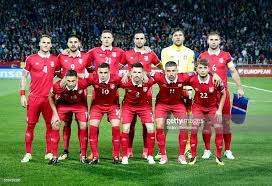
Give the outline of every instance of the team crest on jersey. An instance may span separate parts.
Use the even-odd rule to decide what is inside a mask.
[[[79,64],[82,64],[83,60],[81,59],[78,60]]]
[[[36,62],[35,65],[39,65],[39,62]]]
[[[77,99],[77,96],[75,95],[71,97],[73,98],[71,99]]]
[[[99,54],[99,56],[102,56],[102,54]]]
[[[111,84],[110,87],[112,89],[116,88],[115,87],[115,84]]]
[[[148,88],[149,87],[143,87],[143,91],[146,92],[147,92]]]
[[[117,56],[116,52],[112,52],[112,57],[116,57]]]
[[[167,85],[165,84],[163,84],[162,87],[167,87]]]
[[[179,86],[177,87],[182,87],[182,83],[181,83],[177,85]]]
[[[198,91],[200,90],[197,88],[195,88],[196,93]]]
[[[78,93],[81,94],[83,93],[83,90],[79,90]]]
[[[149,57],[148,56],[144,56],[144,60],[147,61],[148,61]]]
[[[54,61],[51,61],[50,64],[51,67],[54,67]]]
[[[219,62],[222,63],[224,62],[224,59],[223,58],[219,58]]]
[[[132,55],[130,58],[130,59],[134,59]]]
[[[209,91],[210,93],[214,92],[214,87],[209,87]]]
[[[95,88],[99,88],[99,86],[97,85],[95,85]]]
[[[128,92],[132,92],[132,90],[128,89]]]
[[[64,60],[64,62],[68,62],[68,60]]]

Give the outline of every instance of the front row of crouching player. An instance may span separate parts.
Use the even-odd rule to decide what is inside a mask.
[[[77,77],[77,73],[73,70],[68,70],[65,77],[54,84],[49,97],[49,101],[53,111],[52,124],[52,145],[53,159],[49,160],[49,164],[54,164],[58,163],[58,156],[59,130],[61,122],[66,121],[73,112],[79,124],[80,158],[81,163],[97,164],[99,162],[98,143],[98,131],[99,125],[104,114],[107,114],[108,120],[111,124],[112,128],[112,151],[113,163],[129,164],[128,147],[128,137],[131,123],[135,115],[139,116],[143,124],[147,129],[147,145],[148,149],[147,160],[148,164],[155,164],[153,157],[154,146],[156,137],[161,154],[161,158],[159,164],[165,164],[168,160],[166,152],[166,140],[164,130],[168,113],[170,112],[180,121],[187,119],[183,96],[183,86],[192,86],[195,91],[194,103],[192,107],[193,117],[193,121],[204,121],[202,122],[192,122],[193,124],[189,129],[187,121],[178,125],[179,135],[178,139],[179,147],[178,162],[181,164],[188,164],[192,165],[196,163],[197,139],[197,133],[201,123],[214,126],[216,134],[215,138],[216,152],[216,162],[220,165],[224,165],[221,156],[223,142],[222,119],[222,110],[226,95],[223,83],[215,87],[213,75],[209,71],[209,62],[205,59],[201,59],[196,62],[196,74],[178,73],[177,64],[171,61],[167,62],[165,66],[165,71],[152,74],[146,74],[141,63],[135,63],[130,72],[129,78],[121,78],[114,74],[110,74],[110,66],[106,63],[102,63],[98,68],[97,74],[90,74],[84,79]],[[148,92],[154,84],[158,84],[160,90],[156,97],[155,112],[156,134],[155,133],[152,110],[152,104],[148,98]],[[95,98],[93,99],[90,108],[89,117],[87,111],[86,88],[92,84],[95,94]],[[188,163],[184,155],[189,130],[191,131],[190,141],[192,156]],[[125,90],[125,94],[120,112],[118,87]],[[92,159],[88,161],[86,157],[87,140],[88,139],[92,153]],[[119,154],[120,146],[122,151],[122,160],[120,161]],[[121,136],[120,133],[120,126],[121,120],[123,125]],[[89,124],[87,131],[87,123]]]

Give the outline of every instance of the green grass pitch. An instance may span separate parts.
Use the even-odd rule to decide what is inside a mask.
[[[183,185],[242,185],[246,184],[253,185],[271,185],[272,179],[272,160],[271,156],[272,148],[272,137],[271,133],[272,129],[272,78],[242,78],[243,84],[251,87],[245,87],[245,93],[250,99],[247,119],[244,125],[232,124],[233,138],[232,149],[236,159],[234,160],[228,160],[224,158],[225,166],[219,167],[215,162],[214,156],[209,160],[202,160],[203,144],[201,136],[199,134],[198,161],[194,166],[184,165],[177,164],[178,146],[177,139],[178,131],[170,131],[167,137],[167,151],[169,158],[169,163],[165,165],[148,165],[141,157],[142,144],[141,125],[138,121],[134,144],[134,158],[132,158],[127,166],[121,165],[113,165],[111,162],[111,135],[110,126],[104,119],[100,127],[99,148],[101,157],[99,165],[95,166],[85,165],[80,164],[79,159],[79,147],[77,139],[77,130],[74,123],[73,125],[70,149],[70,159],[61,163],[56,166],[49,166],[44,158],[45,146],[45,126],[41,117],[35,129],[35,134],[33,146],[33,160],[26,164],[19,163],[24,154],[25,110],[20,106],[19,87],[19,80],[6,80],[0,79],[0,121],[1,125],[0,136],[1,143],[0,154],[0,184],[9,184],[13,183],[25,185],[74,185],[78,184],[83,185]],[[236,89],[234,85],[228,84],[232,94]],[[270,90],[270,92],[252,88],[257,87],[263,89]],[[62,140],[60,143],[60,151],[62,151]]]

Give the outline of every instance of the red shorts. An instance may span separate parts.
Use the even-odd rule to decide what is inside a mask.
[[[226,90],[226,98],[223,108],[222,112],[223,116],[228,117],[230,120],[231,111],[230,96],[229,92],[230,91]]]
[[[152,105],[152,100],[153,99],[152,95],[153,97],[152,92],[152,88],[151,86],[148,90],[147,95],[149,104]]]
[[[204,108],[198,105],[194,105],[193,104],[192,109],[193,118],[195,122],[192,123],[198,123],[198,125],[200,120],[201,122],[201,123],[208,121],[210,121],[212,125],[219,125],[221,126],[222,124],[217,122],[216,117],[215,119],[215,114],[217,110],[217,108],[216,107],[207,109],[208,108]]]
[[[86,105],[82,104],[77,104],[79,105],[72,104],[74,105],[58,105],[57,107],[57,111],[61,121],[65,121],[66,122],[71,120],[71,117],[74,112],[75,114],[75,119],[81,122],[87,122],[88,118],[88,114]]]
[[[95,119],[102,121],[101,120],[104,114],[107,114],[108,120],[111,121],[113,119],[119,119],[119,121],[121,116],[120,113],[120,107],[117,105],[112,105],[106,106],[94,104],[95,105],[91,105],[90,110],[90,120]]]
[[[36,97],[30,96],[28,97],[27,114],[27,122],[30,123],[37,123],[39,119],[40,114],[41,112],[46,123],[51,122],[52,116],[52,110],[48,100],[48,97]]]
[[[151,105],[137,106],[130,106],[125,104],[125,105],[122,106],[122,123],[124,124],[131,123],[135,115],[138,115],[140,118],[142,122],[142,124],[149,123],[153,123],[153,120],[152,109]]]
[[[156,103],[155,108],[155,118],[167,118],[168,114],[168,112],[172,112],[175,118],[186,118],[186,108],[184,104],[169,105],[161,103]]]

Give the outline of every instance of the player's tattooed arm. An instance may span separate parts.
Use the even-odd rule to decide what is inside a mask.
[[[222,82],[222,80],[218,74],[214,72],[209,72],[213,77],[213,79],[212,80],[216,87],[220,85]]]
[[[22,107],[26,107],[27,105],[27,100],[25,94],[26,87],[27,83],[27,77],[29,72],[25,70],[23,70],[22,75],[23,73],[20,83],[20,89],[21,101],[21,105]]]

